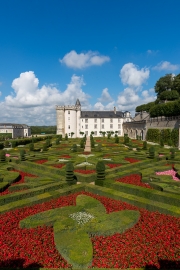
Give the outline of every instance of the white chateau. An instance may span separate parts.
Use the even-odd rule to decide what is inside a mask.
[[[111,111],[81,111],[81,104],[78,98],[75,105],[60,106],[56,106],[57,118],[57,134],[62,134],[63,138],[67,134],[69,138],[73,132],[73,138],[78,137],[82,137],[82,132],[88,136],[92,131],[94,132],[93,136],[101,136],[101,132],[105,132],[109,131],[118,132],[118,135],[121,136],[123,135],[123,128],[122,126],[123,122],[131,122],[131,117],[130,112],[126,111],[127,112],[116,111],[116,107]]]
[[[3,123],[0,123],[0,135],[2,135],[6,136],[6,134],[10,134],[10,133],[12,134],[12,138],[23,137],[27,137],[31,136],[31,129],[28,125],[22,124]]]

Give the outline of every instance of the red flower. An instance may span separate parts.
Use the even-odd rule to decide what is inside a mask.
[[[141,160],[139,160],[132,158],[124,158],[125,160],[130,162],[131,163],[139,162]]]
[[[26,177],[24,176],[32,177],[36,177],[38,176],[28,173],[17,170],[12,170],[18,172],[19,172],[20,176],[18,181],[14,183],[11,184],[11,186],[18,185],[16,184],[21,184],[25,183],[24,178]],[[10,193],[18,192],[22,191],[27,189],[28,188],[24,188],[20,190],[9,191],[7,186],[7,189],[5,191],[1,192],[0,191],[0,196],[3,195],[12,194]]]
[[[42,164],[48,161],[48,159],[41,159],[43,160],[39,160],[33,161],[38,164]]]
[[[106,268],[118,268],[122,269],[131,268],[139,268],[151,266],[157,269],[180,269],[179,253],[180,243],[180,219],[178,218],[156,212],[151,212],[134,206],[124,202],[85,192],[79,192],[79,193],[67,195],[41,204],[37,204],[30,207],[25,207],[1,214],[0,225],[0,243],[1,247],[0,252],[0,268],[7,267],[18,268],[26,268],[31,265],[41,265],[42,268],[66,268],[71,267],[58,252],[55,245],[54,240],[53,228],[50,226],[46,226],[29,229],[23,229],[19,228],[19,221],[31,215],[59,207],[64,207],[70,205],[75,205],[76,196],[80,194],[85,194],[97,199],[105,206],[107,213],[123,210],[138,210],[141,216],[137,224],[126,232],[121,234],[117,233],[110,236],[95,236],[91,238],[93,246],[93,259],[91,267]]]
[[[59,168],[63,168],[61,167],[65,166],[65,164],[56,164],[51,166],[54,166],[52,167]]]
[[[60,158],[71,158],[71,156],[67,155],[64,155],[60,156]]]
[[[82,174],[91,174],[96,172],[96,170],[85,170],[81,169],[77,169],[74,171]]]
[[[141,180],[141,176],[138,174],[132,174],[127,176],[126,176],[116,179],[117,182],[121,182],[134,185],[144,187],[153,189],[152,188],[149,184],[142,183]]]
[[[122,166],[122,164],[105,164],[111,168],[114,168]]]

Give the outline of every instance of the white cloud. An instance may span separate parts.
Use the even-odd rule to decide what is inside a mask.
[[[6,96],[4,102],[0,102],[0,122],[11,122],[24,123],[36,125],[44,124],[45,125],[56,125],[56,116],[55,105],[60,105],[75,104],[77,98],[79,98],[83,107],[89,107],[88,100],[90,96],[83,92],[82,88],[85,84],[83,78],[75,75],[73,75],[70,82],[67,86],[65,90],[62,92],[52,85],[44,85],[39,89],[39,81],[36,77],[33,71],[29,71],[20,74],[19,78],[14,79],[12,83],[12,87],[14,91],[11,95]]]
[[[121,105],[125,105],[127,106],[131,104],[135,104],[139,99],[139,97],[136,93],[134,89],[130,88],[125,88],[124,90],[118,97],[117,103],[120,105],[121,103]]]
[[[88,51],[87,53],[81,53],[79,54],[75,51],[73,50],[68,53],[61,59],[59,61],[63,64],[70,68],[82,69],[93,65],[100,66],[106,62],[109,62],[110,60],[111,59],[107,56],[101,55],[97,52]]]
[[[120,77],[123,84],[126,85],[126,84],[130,86],[131,87],[140,87],[149,77],[149,73],[150,73],[148,68],[143,68],[139,70],[137,66],[132,63],[128,63],[124,65],[120,71]]]
[[[125,88],[124,91],[119,94],[117,102],[117,106],[119,110],[127,110],[131,112],[131,115],[133,115],[136,107],[142,104],[145,104],[155,100],[155,93],[153,88],[152,88],[148,90],[143,90],[142,92],[138,93],[137,92],[135,89],[131,88]]]
[[[94,106],[94,110],[103,111],[105,110],[105,106],[100,102],[97,102]]]
[[[97,99],[101,102],[108,102],[112,101],[112,97],[110,95],[108,91],[108,88],[104,88],[102,92],[101,97]]]
[[[174,71],[180,68],[180,65],[176,64],[174,65],[167,61],[162,61],[159,63],[154,67],[152,68],[155,70],[161,71],[163,70]]]
[[[108,110],[113,110],[115,105],[114,106],[115,102],[113,101],[111,102],[107,103],[109,104],[104,105],[100,102],[98,102],[93,106],[93,110],[105,111]]]
[[[158,50],[147,50],[148,55],[154,55],[158,53],[160,51]]]

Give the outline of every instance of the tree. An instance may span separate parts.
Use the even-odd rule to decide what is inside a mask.
[[[73,152],[77,152],[77,144],[73,144],[72,149]]]
[[[80,136],[81,134],[83,137],[84,133],[85,132],[80,132]]]
[[[71,139],[75,133],[73,132],[71,132]]]
[[[20,150],[20,159],[21,161],[25,161],[25,153],[26,153],[24,149]]]
[[[65,140],[68,140],[68,136],[66,132],[65,136]]]
[[[166,75],[162,77],[156,82],[155,87],[155,92],[157,93],[157,97],[159,97],[159,96],[162,92],[167,90],[171,90],[173,86],[173,75],[171,74],[166,74]]]
[[[173,90],[176,90],[180,95],[180,74],[179,74],[175,76],[173,82]]]
[[[6,160],[6,152],[3,150],[1,150],[0,153],[0,162],[5,162]]]
[[[149,111],[151,108],[152,107],[155,105],[155,102],[150,102],[146,104],[143,104],[139,106],[136,107],[136,112],[139,112],[144,111],[149,112]]]
[[[101,186],[105,185],[104,184],[105,176],[105,165],[103,161],[98,161],[97,166],[96,164],[97,177],[95,181],[95,184]]]
[[[76,184],[77,180],[74,174],[74,167],[72,163],[73,162],[68,162],[66,165],[66,180],[69,186],[70,185]]]
[[[173,100],[179,99],[179,93],[175,90],[171,90],[173,91],[165,90],[167,91],[162,91],[164,92],[160,93],[159,98],[161,100],[170,100],[168,101]]]
[[[34,151],[34,143],[30,143],[29,145],[29,149],[30,151]]]

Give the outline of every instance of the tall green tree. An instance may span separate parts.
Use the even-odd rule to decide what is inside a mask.
[[[172,90],[174,78],[172,74],[166,74],[166,75],[162,77],[156,82],[155,87],[155,92],[157,93],[157,97],[164,91],[168,90]]]
[[[175,76],[173,80],[173,90],[176,90],[180,95],[180,74],[179,74]]]

